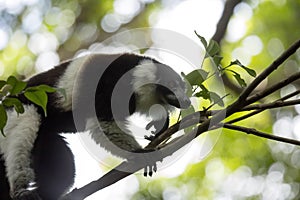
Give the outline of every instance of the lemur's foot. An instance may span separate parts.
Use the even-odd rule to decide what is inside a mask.
[[[42,199],[39,195],[36,190],[32,190],[22,189],[18,191],[13,194],[13,200],[42,200]]]
[[[155,135],[151,135],[149,136],[145,135],[144,137],[146,140],[153,141],[155,139]]]
[[[157,170],[157,166],[156,162],[159,161],[163,160],[161,159],[159,159],[155,156],[157,151],[156,149],[138,149],[140,150],[136,150],[135,153],[142,153],[144,154],[137,158],[148,165],[145,167],[144,168],[144,176],[149,176],[151,177]]]
[[[154,173],[157,172],[157,165],[155,162],[153,165],[149,165],[144,168],[144,174],[142,174],[146,177],[148,176],[152,177],[153,173],[154,171]]]

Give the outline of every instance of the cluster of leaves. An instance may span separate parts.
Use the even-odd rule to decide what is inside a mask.
[[[238,72],[234,71],[231,67],[235,65],[241,68],[247,72],[251,77],[256,77],[256,72],[252,69],[245,66],[238,60],[233,61],[227,66],[223,67],[221,63],[223,57],[219,55],[220,51],[220,47],[216,41],[212,40],[208,43],[205,38],[201,36],[195,32],[195,33],[200,40],[204,47],[206,52],[204,59],[209,59],[216,70],[212,73],[199,68],[199,69],[194,70],[188,74],[181,73],[187,83],[188,87],[188,92],[189,97],[202,98],[209,101],[211,105],[206,108],[203,108],[204,111],[207,111],[215,105],[222,107],[224,107],[224,103],[223,99],[228,95],[222,97],[215,92],[209,90],[204,84],[208,79],[214,76],[221,76],[227,72],[231,73],[237,82],[241,87],[246,87],[247,85],[245,81]],[[181,116],[184,117],[190,114],[195,112],[195,108],[192,106],[188,109],[181,111]],[[191,127],[185,130],[187,132],[189,131],[194,127]]]
[[[216,104],[222,107],[224,107],[223,97],[221,97],[216,93],[209,90],[204,84],[204,82],[213,76],[216,75],[220,76],[227,72],[231,73],[241,87],[245,87],[247,85],[245,81],[238,72],[234,71],[231,67],[235,65],[241,68],[247,72],[251,77],[256,77],[256,72],[252,69],[245,66],[238,60],[233,61],[228,65],[224,67],[221,64],[223,57],[219,55],[220,51],[220,47],[216,41],[212,40],[208,43],[205,38],[195,32],[195,33],[200,40],[204,47],[206,52],[204,59],[209,59],[215,67],[216,71],[212,74],[202,69],[197,69],[193,71],[186,75],[186,74],[182,73],[182,75],[189,84],[189,88],[188,92],[189,96],[194,97],[202,98],[210,101],[213,105]]]
[[[14,108],[18,115],[24,113],[24,108],[23,104],[19,98],[21,94],[30,101],[35,104],[39,106],[43,109],[45,116],[47,116],[46,105],[47,107],[48,98],[47,93],[52,93],[57,91],[57,89],[51,87],[46,85],[40,85],[31,87],[27,87],[27,83],[23,81],[18,80],[15,76],[9,76],[7,80],[0,80],[0,130],[4,136],[4,128],[7,123],[8,116],[7,115],[7,108]]]

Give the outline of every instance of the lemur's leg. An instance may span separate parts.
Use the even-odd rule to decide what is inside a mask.
[[[42,124],[37,138],[33,150],[33,167],[35,171],[36,180],[37,186],[37,191],[43,200],[57,200],[72,186],[74,182],[75,172],[74,157],[66,142],[63,137],[58,134]]]
[[[6,127],[5,125],[4,134],[7,136],[0,136],[0,149],[4,159],[6,167],[6,173],[8,178],[10,189],[10,193],[13,198],[17,199],[21,196],[25,196],[29,199],[39,199],[38,195],[32,190],[27,190],[33,185],[31,185],[35,180],[34,172],[31,166],[31,152],[39,130],[40,122],[41,118],[35,106],[31,105],[24,106],[25,112],[19,115],[13,110],[8,110],[8,119]]]
[[[7,200],[11,200],[10,196],[8,180],[7,181],[5,166],[4,160],[2,159],[3,155],[0,154],[0,199]]]
[[[156,169],[156,163],[155,158],[151,157],[153,156],[147,153],[154,151],[152,150],[144,150],[131,134],[129,130],[126,127],[126,122],[104,121],[99,122],[99,123],[95,120],[88,120],[86,129],[90,131],[92,137],[96,142],[98,144],[114,155],[124,158],[128,160],[138,158],[141,162],[145,162],[148,166],[144,170],[144,174],[145,176],[149,174],[151,176]]]

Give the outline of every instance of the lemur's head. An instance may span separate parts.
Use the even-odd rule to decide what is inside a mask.
[[[157,61],[153,59],[146,58],[138,65],[134,71],[134,80],[133,84],[137,94],[146,98],[148,97],[150,99],[143,99],[146,101],[154,99],[159,102],[155,102],[155,103],[171,105],[181,109],[185,109],[189,107],[191,103],[190,100],[186,94],[186,85],[182,78],[170,67]],[[155,98],[153,98],[153,94],[155,94]]]

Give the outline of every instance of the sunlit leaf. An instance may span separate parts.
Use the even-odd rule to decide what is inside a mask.
[[[220,47],[216,41],[212,40],[209,42],[209,44],[206,50],[207,52],[206,58],[207,57],[213,57],[219,53],[220,49]]]
[[[256,77],[256,71],[245,66],[238,60],[234,60],[236,61],[232,61],[229,65],[229,66],[236,65],[244,69],[250,76],[255,77]]]
[[[47,93],[52,93],[57,91],[57,89],[47,85],[42,84],[42,85],[35,86],[27,88],[26,91],[39,91],[37,90],[43,91]]]
[[[200,35],[195,31],[194,31],[198,38],[199,38],[205,49],[207,49],[207,42],[205,38]]]
[[[6,81],[2,80],[0,80],[0,88],[1,90],[3,86],[6,85]]]
[[[39,90],[35,90],[37,91],[25,91],[24,95],[25,95],[26,98],[35,104],[43,108],[45,116],[47,116],[47,112],[46,108],[48,100],[48,96],[47,96],[46,92]]]
[[[200,85],[201,91],[195,94],[196,97],[202,97],[204,99],[209,99],[210,98],[208,89],[204,86],[202,85]]]
[[[205,71],[201,69],[196,69],[198,70],[195,70],[186,75],[182,73],[182,75],[190,84],[190,85],[194,86],[195,85],[200,86],[206,79],[208,75],[208,72]]]
[[[2,102],[5,107],[14,107],[15,111],[19,114],[20,114],[24,113],[24,109],[23,105],[19,99],[15,98],[10,98],[8,97],[4,99],[3,102]]]
[[[235,75],[233,75],[236,80],[237,80],[238,84],[242,87],[246,87],[247,85],[244,79],[241,78],[240,74],[236,73],[233,74]]]
[[[2,96],[6,96],[6,95],[10,94],[11,90],[12,90],[13,86],[7,84],[2,87],[1,92]]]
[[[213,61],[215,65],[217,68],[218,69],[219,69],[218,65],[219,66],[221,62],[221,60],[224,58],[221,56],[216,55],[213,57]]]
[[[211,102],[212,102],[222,107],[224,107],[224,101],[223,100],[217,93],[213,92],[209,92]]]
[[[23,91],[26,88],[27,84],[28,83],[19,80],[15,77],[13,76],[9,76],[7,80],[7,84],[13,87],[10,90],[10,94],[12,95],[16,95]]]

